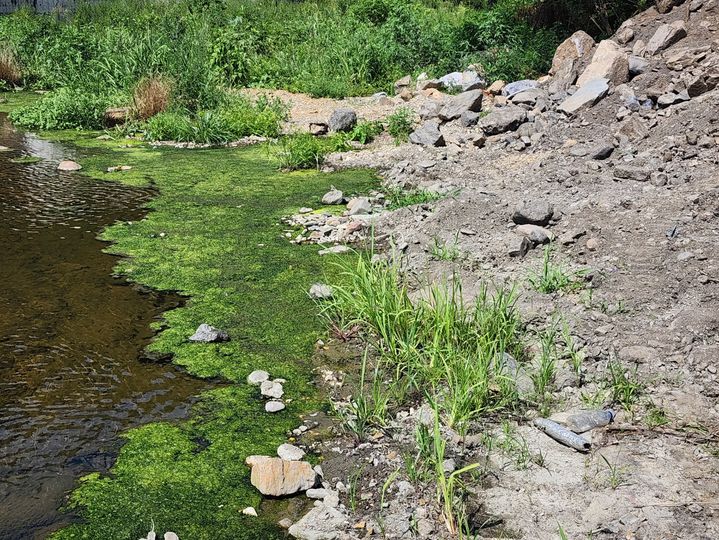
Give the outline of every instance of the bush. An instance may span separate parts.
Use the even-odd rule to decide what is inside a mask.
[[[387,117],[388,128],[388,132],[394,139],[397,144],[407,141],[413,129],[413,111],[408,107],[401,107]]]
[[[240,96],[232,97],[220,111],[223,120],[234,137],[238,138],[251,135],[255,135],[275,138],[280,135],[282,123],[287,119],[288,111],[287,105],[277,98],[271,99],[266,96],[262,95],[253,102],[247,98]]]
[[[155,115],[166,110],[169,107],[172,90],[172,84],[170,80],[163,76],[159,75],[143,78],[136,86],[133,93],[133,114],[137,119],[146,120]]]
[[[10,114],[11,120],[19,125],[29,128],[46,130],[79,128],[86,129],[102,129],[105,111],[111,104],[111,98],[86,93],[81,90],[66,88],[62,88],[47,95],[35,103],[17,110]]]
[[[384,129],[382,123],[377,121],[367,121],[358,123],[352,131],[348,135],[348,140],[358,142],[362,144],[367,144],[373,141],[375,137],[376,137],[382,133]]]
[[[346,136],[336,135],[325,138],[316,137],[308,133],[302,133],[280,139],[279,149],[276,153],[282,169],[291,170],[319,168],[322,164],[327,154],[337,151],[348,150]]]

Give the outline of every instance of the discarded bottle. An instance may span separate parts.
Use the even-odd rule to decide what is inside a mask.
[[[613,411],[608,409],[608,410],[585,411],[568,417],[565,423],[570,430],[576,433],[583,433],[595,428],[605,426],[613,422],[615,415]]]
[[[534,425],[552,438],[563,444],[581,452],[588,452],[591,448],[591,443],[585,439],[555,422],[544,418],[538,418],[534,420]]]

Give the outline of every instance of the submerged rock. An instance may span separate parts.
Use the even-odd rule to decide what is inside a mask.
[[[219,342],[225,342],[230,340],[229,335],[225,332],[203,322],[197,329],[194,334],[188,339],[193,342],[202,342],[206,343]]]
[[[314,487],[317,482],[317,474],[309,463],[301,461],[288,461],[274,457],[253,455],[246,458],[245,462],[251,469],[251,483],[265,496],[278,496],[291,495]]]

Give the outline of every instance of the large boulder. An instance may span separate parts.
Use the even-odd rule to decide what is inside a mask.
[[[424,146],[431,146],[438,147],[445,146],[445,140],[443,135],[439,129],[439,124],[436,120],[431,120],[426,122],[409,135],[409,141],[413,144]]]
[[[295,524],[291,525],[288,531],[290,535],[299,540],[334,540],[339,538],[340,532],[349,525],[345,516],[338,510],[324,504],[320,504],[311,510]]]
[[[581,87],[590,81],[597,79],[606,79],[615,86],[622,84],[628,81],[629,77],[629,61],[628,54],[615,42],[611,40],[603,40],[599,44],[592,58],[591,62],[577,80],[577,85]]]
[[[588,58],[595,43],[593,38],[585,32],[580,30],[574,33],[561,44],[560,44],[555,53],[549,73],[554,75],[567,66],[574,66],[578,61],[582,61]]]
[[[439,79],[439,82],[443,88],[450,89],[461,89],[462,92],[473,90],[483,89],[486,85],[486,81],[475,70],[467,70],[463,72],[455,72],[445,75]]]
[[[686,36],[687,32],[686,26],[683,20],[678,20],[668,24],[664,24],[659,27],[647,44],[645,50],[649,55],[653,55],[666,49]]]
[[[245,462],[251,469],[251,483],[265,496],[280,496],[291,495],[312,488],[317,484],[318,478],[310,463],[302,461],[289,461],[267,456],[252,455],[247,457]]]
[[[482,90],[470,90],[472,91],[463,92],[449,98],[439,112],[440,120],[449,121],[458,118],[464,113],[468,111],[477,112],[481,110],[483,95]]]
[[[517,129],[523,123],[527,120],[527,113],[523,108],[516,106],[510,106],[506,107],[496,108],[481,120],[478,125],[486,135],[494,135]]]
[[[347,132],[352,130],[355,126],[357,122],[357,116],[354,110],[347,108],[341,108],[334,111],[330,117],[328,124],[331,131],[338,132]]]
[[[609,82],[605,77],[587,82],[572,95],[561,103],[557,109],[569,115],[575,114],[585,108],[591,107],[607,95],[609,88]]]

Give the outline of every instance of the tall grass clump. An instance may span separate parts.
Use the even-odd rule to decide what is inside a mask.
[[[13,50],[6,46],[0,46],[0,86],[14,86],[20,83],[22,78],[22,72],[16,56]]]
[[[164,111],[169,107],[172,91],[172,82],[167,78],[161,75],[154,75],[141,79],[135,87],[133,93],[133,115],[140,120],[146,120]]]

